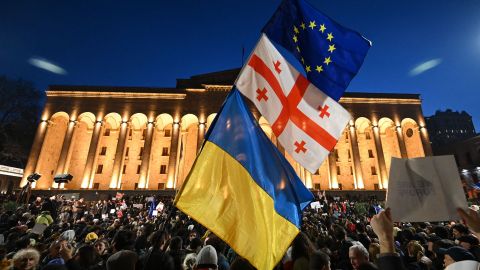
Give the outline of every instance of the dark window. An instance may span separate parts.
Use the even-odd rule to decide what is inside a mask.
[[[158,189],[161,190],[165,189],[165,183],[158,183]]]
[[[376,168],[377,167],[372,166],[371,169],[371,174],[373,175],[377,175]]]
[[[145,140],[146,135],[146,131],[148,130],[144,129],[143,128],[142,136],[142,140]]]
[[[340,168],[338,165],[337,168],[337,175],[340,175],[341,174],[340,170]]]
[[[126,148],[125,157],[127,157],[129,156],[129,147]]]
[[[135,190],[138,189],[138,183],[136,183],[135,182],[134,187]]]
[[[350,168],[350,175],[353,175],[353,169],[351,165]]]
[[[130,128],[129,133],[128,137],[129,135],[129,140],[132,140],[132,136],[133,130],[131,129]]]
[[[126,172],[126,165],[123,165],[122,174],[125,174]]]
[[[101,174],[103,170],[103,165],[101,164],[99,165],[98,166],[96,172],[97,174]]]
[[[409,138],[413,136],[413,131],[410,127],[408,130],[407,128],[406,134],[408,138],[409,136]]]
[[[351,159],[351,153],[349,149],[348,151],[348,161],[352,160]]]
[[[379,184],[374,184],[374,190],[379,190]]]
[[[370,134],[369,132],[365,132],[366,140],[370,140],[371,139]]]
[[[106,130],[105,128],[104,135],[105,136],[110,136],[110,130],[108,127]]]
[[[160,170],[160,174],[166,174],[166,170],[167,166],[165,165],[161,165]]]
[[[141,147],[139,153],[138,159],[141,160],[143,155],[144,147]]]
[[[140,174],[141,165],[138,165],[137,168],[137,172],[135,173]]]
[[[316,190],[320,190],[321,188],[320,183],[315,183],[314,186],[315,191]]]
[[[168,147],[163,147],[162,152],[162,156],[168,156],[169,155],[168,151]]]
[[[369,158],[374,158],[373,151],[372,150],[368,150],[368,154]]]
[[[101,150],[100,155],[105,156],[106,155],[107,147],[102,147]]]
[[[339,158],[338,149],[334,149],[334,154],[337,162],[338,160],[339,162]]]
[[[343,189],[342,185],[340,182],[338,185],[338,189],[341,190]]]
[[[99,188],[99,183],[94,183],[93,185],[93,189],[98,190]]]
[[[171,130],[169,129],[165,129],[164,133],[164,137],[170,137],[171,135]]]

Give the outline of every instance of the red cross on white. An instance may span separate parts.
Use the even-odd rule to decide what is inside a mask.
[[[348,112],[339,104],[309,82],[307,78],[301,74],[283,58],[266,36],[262,35],[255,49],[239,77],[236,83],[237,88],[254,103],[260,112],[271,125],[274,134],[285,149],[292,157],[310,172],[314,173],[337,143],[338,139],[351,118]]]

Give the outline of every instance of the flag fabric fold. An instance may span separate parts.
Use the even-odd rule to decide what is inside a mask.
[[[290,52],[300,61],[306,72],[307,79],[333,99],[338,101],[353,78],[358,72],[371,45],[371,42],[356,32],[346,28],[337,23],[316,9],[304,0],[284,0],[262,31],[274,42],[279,44]]]
[[[236,83],[237,88],[252,101],[271,126],[274,134],[287,152],[306,169],[313,173],[317,171],[323,161],[333,149],[351,117],[349,113],[338,103],[312,84],[290,64],[286,60],[270,41],[266,35],[262,35],[254,50],[239,76]]]
[[[263,132],[246,105],[238,90],[234,89],[230,94],[205,138],[205,142],[188,176],[175,200],[176,207],[196,220],[221,238],[241,256],[245,258],[258,269],[272,269],[281,259],[294,237],[298,234],[301,222],[301,211],[312,201],[313,196],[303,184],[288,162]]]

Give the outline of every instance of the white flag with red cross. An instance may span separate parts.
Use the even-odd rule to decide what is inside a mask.
[[[254,103],[260,112],[270,124],[273,132],[287,152],[301,165],[312,173],[316,172],[324,160],[333,149],[347,124],[351,118],[350,114],[338,103],[308,81],[306,77],[297,71],[278,51],[266,36],[262,35],[253,52],[243,69],[237,80],[236,85],[239,90]]]

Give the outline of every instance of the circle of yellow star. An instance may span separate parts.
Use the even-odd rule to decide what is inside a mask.
[[[331,42],[334,37],[332,33],[328,33],[327,36],[327,38],[325,38]]]
[[[329,46],[328,52],[329,51],[330,53],[334,53],[332,52],[336,49],[334,44],[330,45]]]
[[[327,65],[332,62],[331,58],[330,57],[326,57],[324,61],[325,64]]]
[[[326,29],[325,24],[321,24],[320,27],[319,32],[320,30],[323,34]]]
[[[300,48],[297,46],[296,48],[298,52],[300,52]]]
[[[310,66],[306,66],[306,68],[305,68],[307,73],[310,72],[311,72],[311,67]]]
[[[310,21],[309,26],[312,30],[316,27],[316,25],[315,21]]]
[[[303,23],[299,26],[304,30],[306,29],[306,27],[305,23],[301,22]]]
[[[294,27],[294,31],[297,35],[299,33],[299,29],[295,26]]]
[[[296,44],[298,40],[297,36],[294,35],[293,38],[293,39]]]
[[[323,71],[323,66],[316,66],[316,70],[319,74],[320,73]]]
[[[303,57],[302,56],[301,61],[304,65],[305,63],[305,61]]]

